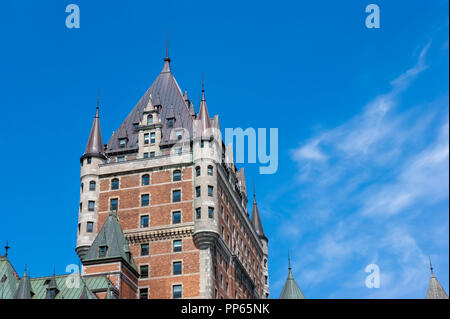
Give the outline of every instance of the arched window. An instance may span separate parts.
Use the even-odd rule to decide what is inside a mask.
[[[181,179],[181,172],[180,170],[176,170],[174,171],[173,172],[173,181],[180,181]]]
[[[95,191],[96,186],[96,182],[94,181],[90,181],[89,186],[89,190],[91,191]]]
[[[201,174],[201,170],[200,166],[198,166],[194,169],[196,170],[196,176],[200,176]]]
[[[147,124],[149,125],[153,123],[153,117],[150,113],[150,115],[148,115],[147,120]]]
[[[207,172],[209,176],[213,176],[213,166],[209,165],[207,168]]]
[[[146,174],[142,176],[142,184],[143,186],[151,184],[150,183],[150,176],[147,174]]]
[[[111,189],[114,190],[119,189],[119,179],[115,178],[113,180],[112,178],[111,185]]]
[[[81,184],[81,191],[82,193],[84,189],[84,185],[82,182]]]

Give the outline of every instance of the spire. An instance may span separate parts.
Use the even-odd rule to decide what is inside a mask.
[[[32,295],[32,291],[31,286],[30,279],[27,274],[27,269],[25,264],[25,269],[24,274],[22,278],[19,283],[19,285],[17,289],[14,294],[13,299],[31,299]]]
[[[433,269],[431,262],[431,258],[429,258],[430,260],[430,265],[431,275],[429,284],[427,292],[425,299],[449,299],[449,297],[443,288],[434,274]]]
[[[89,156],[92,157],[98,157],[103,158],[105,157],[103,153],[103,147],[101,133],[99,115],[99,94],[98,94],[96,110],[96,114],[94,120],[91,130],[86,149],[82,157],[82,159]]]
[[[211,127],[210,123],[210,119],[207,108],[205,97],[204,80],[202,75],[202,92],[200,105],[199,110],[198,117],[197,117],[200,122],[201,126],[201,135],[203,135],[204,130],[208,129]]]
[[[262,224],[259,212],[257,205],[255,193],[255,189],[254,191],[253,206],[252,211],[251,222],[256,232],[260,238],[265,240],[268,241],[268,240],[264,233]]]
[[[305,297],[302,292],[299,286],[295,280],[292,273],[291,268],[289,249],[288,251],[288,278],[287,276],[286,282],[280,295],[279,299],[305,299]]]
[[[169,36],[167,31],[167,36],[166,53],[166,57],[164,59],[164,65],[163,69],[161,73],[171,72],[170,68],[170,64],[171,60],[169,57]]]
[[[7,257],[8,253],[8,251],[10,247],[8,244],[8,240],[6,243],[6,246],[4,246],[5,250],[5,257]]]

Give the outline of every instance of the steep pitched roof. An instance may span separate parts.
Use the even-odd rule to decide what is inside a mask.
[[[291,270],[290,259],[288,256],[288,265],[289,263],[288,270],[289,270],[287,279],[279,298],[280,299],[305,299],[305,297],[302,292],[299,286],[295,280]]]
[[[102,227],[99,233],[92,244],[83,260],[83,264],[88,263],[92,261],[105,260],[116,258],[122,258],[124,262],[130,266],[133,270],[137,272],[137,268],[132,257],[127,240],[124,235],[117,216],[114,212],[111,212]],[[99,255],[100,247],[105,246],[107,247],[105,256],[101,257]]]
[[[129,138],[127,146],[123,151],[137,149],[138,145],[138,133],[134,131],[134,124],[139,122],[142,118],[143,112],[151,96],[155,106],[161,105],[162,107],[159,117],[163,125],[162,130],[162,144],[167,143],[170,138],[170,133],[172,129],[183,128],[189,131],[192,137],[192,117],[182,92],[170,69],[170,60],[167,56],[164,60],[164,67],[159,75],[137,104],[133,109],[119,128],[112,136],[107,145],[107,153],[119,150],[119,138],[126,136]],[[175,119],[174,128],[169,128],[166,121],[169,116],[169,112],[173,113]],[[170,111],[171,106],[173,109]]]
[[[449,297],[435,276],[433,270],[433,268],[430,261],[431,276],[426,296],[425,300],[426,299],[449,299]]]
[[[1,281],[0,285],[2,286],[0,294],[0,299],[8,299],[12,298],[17,289],[19,281],[19,277],[14,268],[7,257],[8,256],[0,256],[0,281]]]
[[[19,285],[15,293],[14,294],[13,299],[31,299],[33,294],[32,291],[29,277],[28,276],[26,270],[25,270],[24,274],[21,280],[20,279]]]
[[[251,222],[255,230],[259,237],[268,241],[268,239],[265,234],[263,228],[259,212],[256,201],[256,197],[254,193],[253,204],[251,219]]]
[[[103,145],[101,134],[99,115],[99,106],[97,105],[95,118],[92,126],[88,141],[87,146],[83,155],[82,158],[89,156],[96,157],[100,157],[104,158]]]

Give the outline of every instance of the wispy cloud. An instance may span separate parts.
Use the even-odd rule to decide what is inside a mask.
[[[300,276],[304,286],[324,285],[326,281],[340,277],[342,289],[359,289],[355,297],[368,298],[390,298],[411,296],[412,287],[422,290],[427,287],[426,256],[416,236],[423,229],[424,215],[431,209],[436,210],[439,203],[448,203],[449,183],[449,172],[448,97],[397,109],[412,82],[430,67],[426,63],[427,53],[431,45],[431,40],[421,51],[414,65],[390,82],[391,90],[374,98],[362,108],[362,112],[342,125],[318,134],[291,152],[291,157],[298,165],[298,191],[302,193],[308,192],[309,198],[302,203],[302,213],[319,221],[307,225],[319,237],[314,241],[302,246],[293,258],[302,271]],[[379,264],[382,272],[382,289],[371,290],[364,287],[365,276],[364,267],[373,262]],[[280,233],[286,229],[295,229],[296,225],[300,231],[290,231],[288,235],[295,239],[309,234],[304,224],[305,218],[286,216],[281,222]],[[442,225],[430,219],[428,226],[438,229]],[[339,291],[331,291],[329,297],[338,297]],[[425,276],[424,281],[417,283],[420,276]],[[439,231],[448,233],[448,227]]]

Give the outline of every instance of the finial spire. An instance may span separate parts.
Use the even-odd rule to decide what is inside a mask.
[[[435,274],[433,272],[432,262],[431,264],[431,257],[429,256],[430,267],[431,273],[431,274]]]
[[[98,89],[97,100],[96,112],[96,116],[94,117],[98,118],[99,116],[99,109],[100,93],[100,89]]]
[[[288,269],[291,270],[290,256],[289,249],[288,250]]]
[[[201,101],[205,101],[205,95],[204,80],[204,75],[202,72],[202,94]]]
[[[169,53],[169,34],[167,30],[166,48],[166,58],[165,56],[164,61],[166,61],[170,62]]]
[[[253,178],[253,198],[255,202],[256,200],[256,196],[255,185],[255,181]]]
[[[4,246],[5,250],[5,257],[7,257],[8,253],[8,251],[10,247],[8,244],[8,240],[6,243],[6,246]]]

